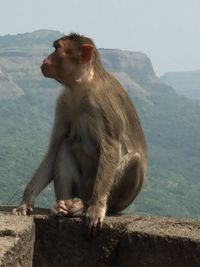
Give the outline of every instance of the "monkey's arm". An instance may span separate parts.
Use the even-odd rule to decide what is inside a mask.
[[[60,144],[62,140],[65,135],[65,130],[60,122],[56,121],[53,128],[51,139],[49,145],[49,147],[44,158],[26,188],[24,192],[23,198],[20,205],[17,209],[14,209],[12,213],[14,214],[25,215],[31,211],[34,204],[35,199],[40,192],[48,185],[52,178],[52,172],[54,164],[59,147]]]
[[[118,142],[110,138],[105,138],[107,139],[102,140],[100,146],[100,156],[99,160],[98,169],[94,185],[91,201],[90,205],[86,214],[86,223],[89,229],[89,232],[95,232],[97,227],[101,227],[104,218],[106,214],[107,204],[107,199],[114,181],[115,172],[119,159],[119,146]]]
[[[118,142],[109,138],[106,138],[108,139],[102,141],[100,149],[100,155],[97,174],[96,177],[93,191],[92,198],[91,200],[93,204],[100,202],[106,201],[107,197],[112,186],[115,172],[115,169],[118,163],[119,157],[119,146]]]

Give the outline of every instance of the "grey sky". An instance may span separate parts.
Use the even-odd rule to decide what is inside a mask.
[[[94,39],[98,47],[109,48],[116,48],[133,51],[140,51],[145,53],[149,56],[158,75],[168,71],[180,71],[200,69],[200,0],[97,0],[5,0],[0,0],[0,35],[28,32],[40,29],[48,29],[59,30],[65,33],[73,31],[88,35]]]

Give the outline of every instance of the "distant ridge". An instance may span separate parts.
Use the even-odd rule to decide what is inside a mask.
[[[40,43],[49,43],[49,42],[61,37],[63,35],[60,31],[42,29],[29,33],[21,33],[14,35],[8,35],[0,36],[0,47],[4,47],[6,45],[10,47],[14,46],[29,45],[36,41]]]
[[[200,99],[200,70],[196,70],[194,71],[174,72],[168,72],[164,74],[160,77],[163,82],[173,87],[175,87],[174,88],[178,94],[183,95],[192,99]]]
[[[37,80],[42,79],[39,66],[40,66],[41,62],[45,55],[52,51],[52,42],[64,35],[60,32],[46,29],[42,29],[29,33],[22,33],[14,35],[6,35],[0,37],[0,67],[2,67],[5,74],[8,72],[14,82],[19,79],[23,80],[28,78]],[[159,83],[159,79],[155,73],[151,62],[146,54],[139,52],[124,51],[117,49],[101,49],[99,51],[102,58],[102,62],[106,69],[115,75],[120,81],[129,93],[136,95],[145,97],[149,95],[149,93],[142,85],[146,83]],[[2,97],[6,90],[0,89]],[[5,86],[0,82],[0,88]],[[13,83],[13,90],[16,89]],[[9,88],[12,88],[11,83]]]
[[[119,68],[129,75],[135,82],[141,85],[145,83],[158,83],[159,79],[157,75],[156,75],[151,62],[147,55],[143,53],[139,52],[126,51],[117,49],[99,49],[100,53],[102,56],[102,60],[104,64],[104,66],[112,72],[118,72]]]

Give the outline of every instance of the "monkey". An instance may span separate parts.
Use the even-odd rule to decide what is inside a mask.
[[[16,215],[29,215],[33,210],[35,199],[42,190],[53,180],[55,189],[56,203],[52,211],[55,216],[84,216],[86,228],[89,233],[93,233],[102,226],[106,214],[114,214],[120,212],[130,205],[141,190],[147,171],[147,145],[142,127],[136,110],[129,96],[117,79],[102,66],[100,55],[95,44],[91,38],[76,33],[72,33],[53,42],[54,51],[43,61],[41,68],[42,73],[45,77],[54,79],[64,86],[56,102],[54,123],[47,151],[41,163],[26,188],[20,205],[11,212]]]

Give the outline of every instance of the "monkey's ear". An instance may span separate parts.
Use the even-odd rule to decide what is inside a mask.
[[[94,46],[89,44],[82,44],[81,49],[81,63],[88,63],[90,60],[92,56],[92,52],[94,48]]]

